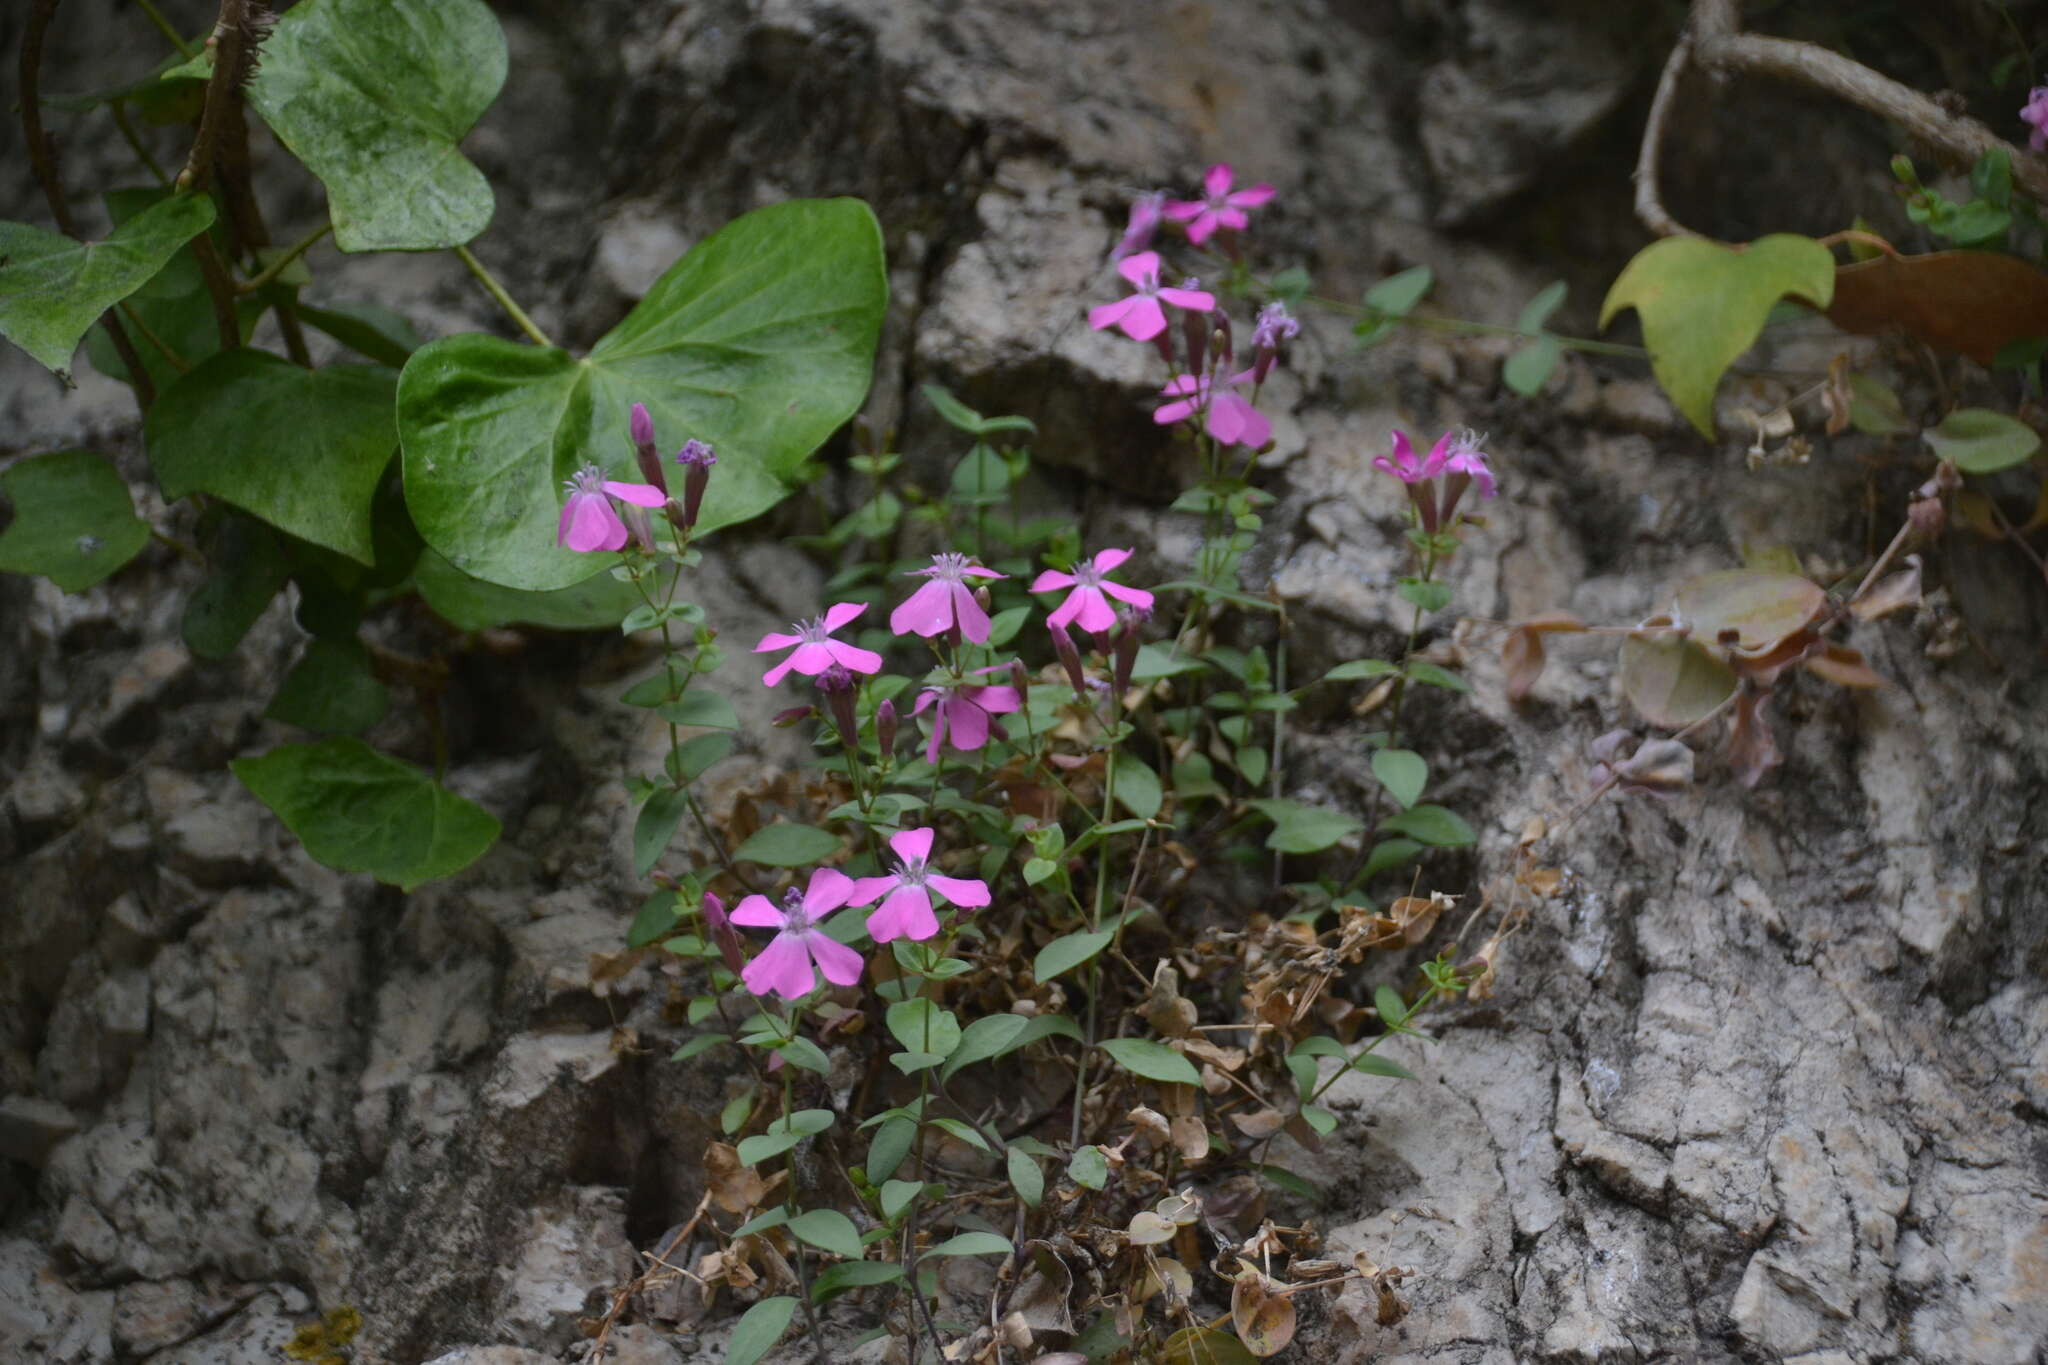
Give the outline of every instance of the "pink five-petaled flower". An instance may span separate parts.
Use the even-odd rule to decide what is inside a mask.
[[[1467,476],[1478,486],[1481,496],[1489,499],[1496,496],[1495,478],[1487,463],[1487,457],[1478,447],[1483,437],[1462,428],[1441,438],[1435,449],[1445,452],[1443,467],[1447,476]],[[1463,491],[1460,484],[1454,491]]]
[[[910,598],[895,608],[890,617],[890,630],[899,635],[912,633],[930,638],[957,626],[966,640],[979,644],[988,641],[991,621],[965,580],[969,577],[1000,579],[1007,576],[972,562],[968,555],[948,552],[932,555],[932,566],[907,573],[928,578]]]
[[[1206,291],[1162,286],[1159,281],[1160,256],[1148,250],[1119,261],[1117,270],[1138,292],[1126,298],[1091,309],[1088,316],[1091,328],[1099,330],[1115,325],[1132,338],[1141,341],[1151,340],[1165,330],[1167,322],[1160,300],[1180,308],[1203,313],[1211,312],[1217,307],[1214,295]]]
[[[772,633],[765,636],[755,648],[756,653],[795,647],[791,654],[763,675],[763,684],[773,687],[792,669],[806,676],[816,676],[837,662],[853,673],[872,674],[880,671],[883,662],[880,654],[828,638],[832,633],[856,619],[866,610],[866,604],[840,603],[831,606],[823,616],[791,625],[793,634]]]
[[[1130,549],[1104,549],[1090,560],[1076,564],[1071,572],[1044,571],[1031,583],[1029,591],[1036,593],[1072,588],[1064,602],[1048,616],[1049,626],[1060,627],[1076,622],[1083,630],[1099,634],[1116,623],[1116,614],[1104,594],[1149,612],[1155,602],[1152,593],[1109,581],[1106,576],[1131,556]]]
[[[1409,485],[1435,477],[1442,472],[1449,434],[1440,440],[1426,458],[1418,456],[1405,432],[1397,429],[1391,434],[1392,456],[1377,456],[1372,462],[1374,467],[1392,475]]]
[[[2048,149],[2048,86],[2037,86],[2030,91],[2027,103],[2021,111],[2020,116],[2032,129],[2029,144],[2032,151],[2040,152]]]
[[[1023,700],[1014,687],[1003,685],[978,685],[954,682],[922,691],[913,711],[914,716],[933,708],[930,734],[925,755],[927,763],[937,763],[942,743],[949,743],[954,750],[967,753],[984,747],[992,733],[1004,738],[1004,731],[995,717],[1015,712],[1022,708]],[[1001,664],[983,672],[1007,667]]]
[[[1240,230],[1247,226],[1248,220],[1244,210],[1262,205],[1274,197],[1275,190],[1272,185],[1263,183],[1241,191],[1232,192],[1233,170],[1227,163],[1219,163],[1210,167],[1204,178],[1204,199],[1169,203],[1163,211],[1167,218],[1186,223],[1189,242],[1199,246],[1219,227]]]
[[[900,937],[920,942],[936,935],[939,926],[933,910],[930,892],[936,890],[953,904],[967,909],[990,905],[990,892],[984,881],[953,878],[939,875],[927,866],[935,833],[928,829],[901,831],[890,838],[890,845],[900,861],[890,875],[858,879],[851,894],[850,904],[862,905],[881,900],[880,906],[868,918],[867,927],[876,944],[886,943]]]
[[[628,530],[609,500],[614,497],[639,507],[660,507],[666,500],[664,493],[650,485],[609,480],[599,466],[592,464],[579,469],[564,485],[570,491],[558,521],[557,544],[578,552],[617,551],[628,541]]]
[[[1177,375],[1164,387],[1163,395],[1176,400],[1162,405],[1155,413],[1155,422],[1167,424],[1183,420],[1206,408],[1206,428],[1211,436],[1224,445],[1240,444],[1255,450],[1265,445],[1271,438],[1271,423],[1244,397],[1234,391],[1234,387],[1255,378],[1253,370],[1246,370],[1228,379],[1220,392],[1215,390],[1210,376]]]
[[[778,929],[775,939],[740,972],[745,987],[757,997],[773,993],[794,1001],[814,989],[813,962],[831,984],[848,987],[859,980],[864,964],[860,954],[827,935],[817,923],[828,914],[846,904],[856,885],[853,879],[831,867],[814,870],[808,886],[802,893],[793,887],[786,891],[780,908],[763,895],[748,895],[730,914],[730,922],[749,927]]]

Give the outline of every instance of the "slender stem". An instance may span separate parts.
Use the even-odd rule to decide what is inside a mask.
[[[1662,71],[1640,143],[1637,164],[1633,173],[1636,217],[1651,231],[1661,237],[1697,234],[1679,224],[1662,205],[1658,189],[1658,170],[1664,131],[1680,80],[1691,58],[1695,38],[1689,26],[1675,44]]]
[[[235,303],[235,289],[233,279],[208,233],[203,232],[192,239],[191,248],[199,264],[213,312],[221,350],[238,349],[242,343],[240,323]]]
[[[137,158],[159,184],[168,185],[169,179],[139,138],[126,111],[126,100],[116,98],[109,102],[109,109],[117,128]]]
[[[121,312],[148,343],[158,351],[172,368],[181,374],[189,370],[189,362],[150,328],[128,300],[123,300],[118,306]]]
[[[464,244],[452,248],[458,257],[520,329],[538,346],[553,347],[552,342]]]
[[[189,61],[194,54],[190,46],[162,13],[153,0],[137,0],[138,5],[174,48],[182,59]]]
[[[1886,549],[1873,565],[1848,601],[1853,603],[1863,597],[1870,589],[1906,542],[1913,529],[1911,521],[1903,523]]]
[[[238,283],[234,291],[239,294],[254,293],[273,282],[295,261],[333,230],[332,222],[323,225],[294,244],[283,253],[270,261],[258,274]]]

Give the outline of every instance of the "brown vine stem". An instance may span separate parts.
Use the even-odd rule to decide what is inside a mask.
[[[1966,168],[1988,152],[2003,150],[2010,160],[2014,184],[2036,201],[2048,203],[2048,162],[2001,139],[1979,121],[1950,112],[1931,97],[1817,44],[1741,32],[1740,0],[1695,0],[1687,26],[1666,64],[1646,123],[1636,170],[1636,212],[1643,224],[1658,236],[1695,235],[1664,210],[1657,193],[1656,166],[1671,103],[1683,72],[1691,65],[1718,76],[1764,75],[1817,90],[1889,120],[1947,164]]]
[[[234,112],[245,70],[249,0],[222,0],[214,30],[207,42],[214,55],[214,67],[207,84],[199,128],[186,163],[173,185],[179,193],[204,193],[213,181],[216,156]],[[209,295],[222,350],[236,350],[241,344],[241,331],[235,303],[235,284],[209,233],[201,233],[191,244]]]
[[[59,0],[33,0],[19,55],[19,88],[22,126],[33,172],[61,232],[75,239],[79,236],[59,179],[55,149],[42,125],[39,80],[43,49]],[[155,388],[119,318],[109,309],[99,318],[129,376],[139,407],[146,412],[155,400]]]

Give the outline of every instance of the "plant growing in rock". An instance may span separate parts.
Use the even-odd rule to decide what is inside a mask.
[[[145,4],[173,51],[155,70],[74,99],[45,97],[37,68],[56,0],[35,0],[25,22],[21,119],[30,158],[58,229],[0,223],[0,332],[65,380],[80,338],[94,367],[132,386],[151,474],[165,498],[196,509],[196,544],[136,517],[129,489],[104,454],[76,449],[31,456],[0,471],[15,517],[0,535],[0,570],[45,575],[66,592],[90,589],[156,541],[206,563],[207,577],[184,607],[184,641],[202,657],[228,656],[273,599],[288,591],[308,642],[271,702],[271,717],[326,737],[235,760],[234,771],[324,863],[409,887],[463,868],[497,838],[497,820],[438,781],[446,757],[440,708],[451,660],[477,630],[518,621],[561,627],[689,625],[670,580],[694,562],[684,541],[648,582],[603,578],[629,526],[649,546],[645,513],[667,505],[697,535],[756,516],[793,491],[801,463],[865,396],[885,293],[878,229],[865,205],[848,200],[779,203],[731,223],[674,264],[633,311],[582,356],[554,346],[470,249],[492,219],[493,191],[457,144],[497,95],[508,69],[504,35],[483,0],[317,0],[273,16],[268,0],[224,0],[204,42],[180,34]],[[452,251],[504,310],[524,340],[472,333],[423,342],[407,320],[366,302],[311,302],[306,252],[330,235],[341,252]],[[66,196],[46,119],[110,117],[129,139],[143,184],[104,187],[109,234],[91,242]],[[249,156],[250,120],[260,120],[326,189],[329,219],[287,247],[272,246]],[[386,715],[394,683],[412,691],[430,730],[434,776],[357,738]],[[633,411],[722,453],[716,487],[680,470],[670,503]],[[411,647],[391,610],[401,600],[422,602],[445,626]],[[152,154],[156,127],[183,131],[170,169]],[[677,675],[669,705],[684,724],[702,719]],[[618,493],[636,463],[657,490]],[[717,655],[704,637],[692,662],[708,671]],[[253,342],[270,331],[283,354]]]
[[[1165,256],[1135,227],[1116,271],[1129,293],[1091,308],[1090,321],[1155,348],[1166,372],[1154,416],[1193,444],[1202,478],[1174,505],[1205,529],[1193,578],[1145,584],[1132,546],[1086,547],[1065,523],[1024,521],[1013,502],[1031,456],[994,443],[1031,427],[927,387],[934,410],[970,442],[948,477],[949,500],[890,484],[900,459],[871,445],[854,458],[873,491],[819,546],[894,549],[913,527],[927,553],[842,570],[817,616],[760,638],[761,686],[798,692],[781,723],[811,726],[821,765],[716,815],[697,805],[691,784],[730,749],[731,708],[697,686],[717,623],[664,597],[624,624],[664,626],[664,664],[625,696],[673,720],[665,771],[637,779],[636,867],[655,874],[688,815],[701,865],[660,881],[629,932],[630,946],[696,972],[677,1062],[736,1047],[746,1069],[718,1120],[726,1138],[705,1153],[706,1196],[664,1256],[708,1236],[687,1269],[707,1298],[721,1285],[753,1300],[733,1331],[727,1360],[752,1365],[802,1314],[816,1343],[819,1305],[864,1291],[912,1354],[977,1359],[1056,1346],[1174,1360],[1272,1355],[1292,1338],[1297,1294],[1367,1278],[1391,1321],[1405,1270],[1323,1259],[1314,1227],[1269,1216],[1270,1197],[1313,1198],[1314,1189],[1269,1156],[1277,1140],[1315,1147],[1342,1122],[1325,1097],[1345,1075],[1407,1076],[1381,1048],[1465,980],[1447,956],[1425,962],[1411,991],[1384,984],[1353,1001],[1346,984],[1370,955],[1421,947],[1454,897],[1412,893],[1418,859],[1475,839],[1459,816],[1424,800],[1429,764],[1401,739],[1407,687],[1467,685],[1418,653],[1424,619],[1450,604],[1441,571],[1473,528],[1464,509],[1494,493],[1494,475],[1474,436],[1453,432],[1419,457],[1400,433],[1382,467],[1407,490],[1415,571],[1398,585],[1414,624],[1402,659],[1358,660],[1291,686],[1274,604],[1244,592],[1238,571],[1261,526],[1250,463],[1271,432],[1258,398],[1296,328],[1283,307],[1264,309],[1241,360],[1222,301],[1193,281],[1167,285]],[[1285,720],[1310,688],[1368,680],[1390,716],[1371,761],[1381,787],[1363,817],[1289,797]],[[686,516],[646,536],[632,519],[649,494],[593,473],[579,482],[561,534],[595,553],[620,552],[627,580],[672,591],[691,565]],[[1235,191],[1219,166],[1204,198],[1167,205],[1162,218],[1233,257],[1264,188]],[[946,1318],[964,1276],[984,1302],[968,1324]],[[1262,874],[1264,905],[1226,910]],[[1365,893],[1396,878],[1410,891],[1378,904]]]

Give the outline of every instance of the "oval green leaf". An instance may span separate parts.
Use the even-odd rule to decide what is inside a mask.
[[[1119,750],[1115,758],[1116,795],[1118,802],[1134,816],[1142,820],[1149,820],[1157,815],[1163,804],[1163,791],[1158,775],[1152,768],[1134,755]]]
[[[757,1365],[777,1343],[791,1320],[798,1306],[798,1300],[792,1296],[776,1296],[758,1302],[748,1309],[735,1326],[727,1346],[725,1365]]]
[[[1420,755],[1412,751],[1397,749],[1382,749],[1374,752],[1370,763],[1375,776],[1401,806],[1405,808],[1413,805],[1426,785],[1428,773],[1427,763]]]
[[[1103,950],[1114,937],[1112,930],[1078,932],[1066,935],[1049,943],[1035,956],[1033,970],[1034,978],[1042,984],[1092,959]]]
[[[438,341],[416,351],[401,376],[398,409],[407,502],[425,540],[465,574],[510,587],[545,591],[578,582],[618,562],[608,554],[578,554],[554,544],[566,479],[587,462],[603,465],[614,478],[639,481],[628,430],[632,403],[645,403],[665,446],[693,437],[713,443],[719,453],[697,528],[698,534],[756,516],[788,494],[793,474],[813,449],[853,413],[866,392],[887,291],[878,225],[863,202],[838,200],[785,202],[749,213],[706,240],[675,264],[587,359],[471,333]]]
[[[792,1218],[787,1225],[789,1231],[798,1238],[820,1249],[850,1261],[860,1260],[864,1252],[858,1231],[847,1216],[835,1210],[810,1210]]]
[[[277,135],[326,186],[337,246],[343,251],[424,250],[459,246],[478,236],[490,222],[495,202],[487,179],[458,149],[459,142],[497,95],[507,72],[505,35],[484,0],[300,0],[278,19],[249,89],[249,99]]]
[[[930,1257],[992,1255],[1009,1255],[1013,1246],[1007,1238],[993,1232],[973,1231],[959,1234],[927,1250],[923,1255]]]
[[[230,765],[236,777],[279,816],[318,862],[345,872],[364,872],[408,891],[427,881],[457,872],[483,854],[499,836],[499,821],[479,806],[435,783],[428,775],[353,738],[333,738],[315,744],[283,746],[259,757],[234,760]]]
[[[778,824],[763,828],[748,838],[733,854],[735,859],[770,866],[794,867],[815,863],[840,849],[840,839],[827,831],[811,826],[792,824]]]
[[[1379,826],[1379,833],[1403,835],[1426,845],[1442,847],[1460,847],[1472,845],[1476,840],[1476,834],[1464,819],[1448,809],[1439,805],[1425,804],[1388,816]]]
[[[1924,432],[1922,437],[1940,458],[1953,462],[1963,472],[1987,475],[2019,464],[2032,457],[2041,447],[2041,438],[2033,428],[2006,414],[1983,408],[1963,408],[1950,413],[1939,425]]]
[[[1124,1069],[1144,1078],[1165,1083],[1199,1085],[1200,1074],[1184,1055],[1166,1045],[1147,1039],[1125,1038],[1105,1041],[1099,1045]]]
[[[149,541],[149,527],[135,515],[128,487],[106,457],[84,450],[68,450],[23,459],[0,471],[0,489],[14,504],[14,519],[0,534],[0,571],[45,575],[66,592],[79,592],[105,579],[131,560]]]

